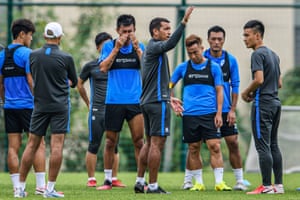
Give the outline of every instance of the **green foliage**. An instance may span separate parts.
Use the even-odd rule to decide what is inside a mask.
[[[299,88],[300,82],[300,78],[299,80],[300,74],[300,67],[296,67],[294,68],[288,72],[286,74],[283,78],[283,86],[279,94],[283,105],[300,105],[300,86]]]

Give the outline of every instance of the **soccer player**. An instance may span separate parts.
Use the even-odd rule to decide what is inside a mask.
[[[221,136],[218,130],[223,124],[222,116],[223,94],[223,81],[221,68],[214,62],[209,59],[206,59],[203,55],[204,48],[202,44],[202,39],[192,33],[185,41],[187,53],[190,59],[177,66],[171,78],[170,86],[172,89],[181,78],[183,81],[183,108],[184,110],[182,114],[183,132],[183,142],[188,144],[188,151],[186,169],[195,177],[196,181],[195,185],[189,190],[196,191],[201,191],[205,190],[202,175],[202,163],[200,159],[200,153],[201,143],[205,142],[210,153],[210,157],[211,167],[213,168],[215,177],[215,191],[228,191],[233,190],[227,186],[223,180],[223,162],[221,148]]]
[[[93,60],[84,65],[80,74],[78,78],[78,82],[77,87],[80,95],[86,104],[89,109],[89,144],[88,149],[86,153],[86,166],[88,174],[88,178],[87,187],[96,187],[97,183],[95,176],[95,171],[97,160],[97,153],[99,149],[104,131],[104,122],[105,100],[107,84],[107,73],[101,72],[98,64],[97,60]],[[119,160],[118,145],[116,145],[115,150],[113,166],[112,177],[112,186],[119,187],[126,187],[121,181],[117,179],[117,175]],[[96,35],[95,40],[96,49],[100,54],[102,47],[103,43],[107,41],[113,39],[111,35],[105,32],[101,32]],[[89,79],[90,85],[90,99],[88,98],[87,93],[84,87],[84,82]]]
[[[58,176],[62,161],[64,141],[66,133],[69,132],[70,120],[70,87],[74,88],[77,83],[77,77],[75,69],[74,61],[71,55],[60,50],[59,47],[63,34],[62,26],[56,22],[50,22],[45,26],[44,35],[46,43],[43,47],[33,51],[30,56],[30,64],[34,85],[34,106],[33,113],[31,118],[29,138],[21,160],[20,173],[20,188],[18,188],[18,197],[24,197],[25,182],[29,171],[32,165],[34,157],[42,138],[46,133],[49,125],[51,133],[49,167],[47,187],[43,195],[46,198],[59,198],[64,197],[64,194],[55,191],[55,187],[57,176]]]
[[[264,45],[263,39],[265,28],[262,22],[258,20],[250,20],[243,26],[243,34],[246,47],[254,50],[251,56],[251,64],[252,80],[242,93],[242,98],[245,102],[249,103],[253,101],[251,112],[251,118],[252,132],[259,159],[259,165],[262,178],[262,185],[247,194],[271,194],[275,193],[280,194],[284,193],[284,190],[282,176],[283,172],[282,157],[278,144],[278,127],[280,122],[281,110],[281,103],[278,97],[278,89],[282,87],[281,73],[280,70],[280,59],[276,53]],[[274,185],[272,185],[272,171],[274,174]]]
[[[22,133],[25,132],[28,134],[33,106],[33,99],[32,90],[33,84],[29,66],[30,64],[29,56],[31,52],[30,45],[32,40],[32,36],[35,31],[35,26],[29,19],[19,19],[12,22],[11,30],[13,37],[13,42],[0,53],[0,94],[3,102],[5,125],[6,132],[8,136],[8,150],[7,159],[8,167],[14,190],[14,196],[17,197],[16,188],[20,188],[19,177],[19,151],[22,144]],[[33,163],[36,175],[36,194],[42,194],[45,189],[45,143],[43,138],[42,138]]]
[[[107,42],[103,46],[99,59],[100,67],[101,71],[108,72],[107,89],[105,104],[106,104],[105,113],[105,119],[106,141],[104,152],[104,166],[105,180],[103,185],[97,188],[99,190],[108,190],[112,189],[112,172],[114,151],[118,141],[119,132],[121,131],[124,120],[126,119],[128,123],[135,151],[135,158],[138,166],[138,157],[143,144],[143,132],[144,127],[143,118],[140,107],[140,97],[142,88],[140,71],[141,67],[140,59],[145,46],[138,41],[135,35],[135,19],[132,15],[124,14],[118,17],[116,30],[119,35],[117,39]]]
[[[149,30],[152,38],[150,40],[142,58],[143,68],[142,73],[143,89],[141,99],[141,106],[144,118],[145,126],[146,141],[140,154],[138,172],[136,182],[134,189],[136,193],[144,193],[144,186],[145,182],[144,175],[147,166],[149,171],[149,182],[147,192],[148,193],[169,194],[159,186],[157,180],[161,157],[162,152],[168,135],[170,135],[170,103],[173,109],[180,108],[180,101],[174,98],[170,98],[170,90],[168,86],[169,84],[170,76],[167,52],[175,47],[182,35],[186,25],[194,8],[189,6],[186,11],[184,16],[181,22],[173,34],[171,36],[171,27],[169,19],[159,17],[152,19],[149,26]]]
[[[242,160],[239,149],[238,138],[238,131],[236,123],[236,109],[238,100],[239,90],[239,85],[240,81],[238,64],[236,58],[232,54],[222,49],[225,41],[225,31],[222,27],[218,26],[212,26],[208,31],[207,35],[210,48],[205,51],[204,54],[205,57],[217,63],[221,68],[223,73],[224,89],[224,97],[222,113],[223,122],[223,126],[220,128],[221,136],[225,139],[227,147],[229,151],[229,158],[236,180],[236,185],[232,188],[235,190],[247,190],[247,188],[243,182],[243,175]]]

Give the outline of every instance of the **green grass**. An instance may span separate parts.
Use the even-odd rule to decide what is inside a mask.
[[[85,186],[87,179],[86,173],[70,173],[62,172],[59,176],[56,185],[57,190],[65,192],[65,199],[76,200],[76,199],[81,200],[130,200],[134,199],[157,200],[196,200],[200,199],[207,200],[237,200],[241,199],[246,200],[259,199],[266,200],[270,199],[275,200],[279,199],[292,200],[300,199],[300,192],[296,191],[295,189],[300,186],[300,174],[297,173],[284,175],[285,194],[281,195],[246,195],[245,192],[236,191],[226,192],[218,192],[214,191],[214,178],[211,170],[206,170],[204,173],[204,181],[207,190],[203,192],[198,192],[184,191],[180,189],[183,181],[184,173],[159,173],[159,184],[166,190],[172,193],[169,195],[160,195],[134,194],[133,187],[135,180],[136,173],[119,172],[119,178],[128,186],[125,188],[114,188],[109,191],[98,191],[94,188],[88,188]],[[12,184],[8,173],[0,173],[0,200],[9,199],[13,199]],[[43,197],[34,195],[35,183],[35,178],[32,172],[29,174],[26,189],[29,193],[28,199],[43,199]],[[260,184],[260,175],[255,173],[251,173],[249,174],[245,174],[245,178],[251,183],[250,189],[253,189]],[[234,177],[232,172],[226,172],[224,175],[224,179],[229,186],[233,186],[235,184]],[[103,179],[103,173],[97,173],[98,184],[102,183]]]

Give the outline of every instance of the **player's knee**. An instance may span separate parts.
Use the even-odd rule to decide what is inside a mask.
[[[105,148],[107,149],[111,149],[112,150],[113,148],[114,150],[117,145],[117,141],[116,140],[108,139],[107,137],[105,144]]]
[[[238,151],[239,146],[237,141],[230,141],[232,142],[228,142],[227,145],[230,151]]]
[[[139,149],[141,149],[143,147],[144,141],[143,143],[143,138],[134,138],[133,141],[135,147]]]

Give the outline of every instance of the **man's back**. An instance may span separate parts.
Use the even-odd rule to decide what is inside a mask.
[[[60,111],[68,109],[69,101],[69,79],[72,83],[72,87],[77,84],[77,78],[73,58],[68,54],[62,51],[60,51],[57,45],[46,44],[45,46],[32,52],[30,57],[31,67],[32,74],[34,82],[34,95],[35,109],[39,111],[46,112],[53,112]]]
[[[107,77],[108,79],[107,73],[100,71],[99,66],[97,60],[93,60],[85,64],[79,76],[83,81],[85,81],[89,79],[90,85],[90,89],[91,93],[90,98],[90,103],[92,104],[92,108],[97,108],[101,107],[105,105],[105,101],[107,85]]]

